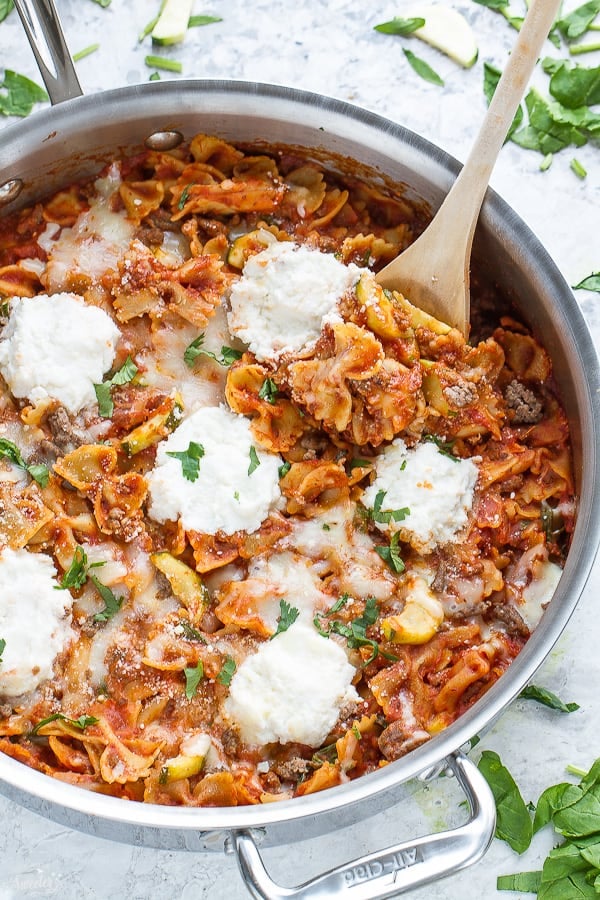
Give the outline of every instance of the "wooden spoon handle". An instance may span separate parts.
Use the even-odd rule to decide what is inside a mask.
[[[394,260],[378,272],[376,277],[380,285],[403,292],[415,304],[468,335],[469,311],[469,273],[471,250],[474,232],[491,173],[546,38],[560,6],[561,0],[532,0],[512,53],[501,77],[480,130],[465,165],[435,216],[421,236]]]
[[[465,164],[460,174],[448,195],[444,204],[453,205],[458,212],[465,229],[457,228],[456,234],[469,234],[467,247],[469,254],[476,222],[496,159],[505,141],[508,132],[546,39],[561,5],[561,0],[533,0],[526,15],[514,47],[497,86],[481,128]],[[465,225],[470,216],[470,229]]]

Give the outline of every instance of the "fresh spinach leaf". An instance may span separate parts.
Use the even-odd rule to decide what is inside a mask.
[[[529,685],[522,690],[519,696],[524,699],[530,699],[555,710],[566,713],[574,712],[580,708],[578,704],[573,702],[565,703],[554,693],[542,687],[534,685]]]
[[[444,86],[444,81],[433,69],[429,64],[417,56],[411,51],[403,47],[403,52],[407,60],[412,68],[420,77],[429,82],[440,86]]]
[[[518,853],[522,853],[530,846],[532,835],[532,819],[518,787],[507,768],[503,765],[498,754],[493,751],[483,750],[478,767],[488,783],[494,796],[497,812],[496,836],[505,841]]]
[[[600,272],[596,272],[586,277],[576,285],[573,285],[573,289],[584,289],[596,292],[600,292]]]
[[[35,103],[48,101],[48,95],[43,89],[30,79],[9,69],[5,69],[3,81],[0,85],[0,114],[8,116],[13,115],[21,117],[25,117],[30,114]]]
[[[382,33],[396,35],[409,35],[425,25],[425,19],[420,17],[404,18],[400,17],[396,17],[389,21],[374,26],[374,30]]]

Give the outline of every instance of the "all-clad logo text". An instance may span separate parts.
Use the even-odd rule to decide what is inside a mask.
[[[419,848],[410,848],[388,856],[381,860],[376,860],[366,864],[355,866],[344,873],[344,880],[348,887],[386,875],[392,875],[423,860]]]

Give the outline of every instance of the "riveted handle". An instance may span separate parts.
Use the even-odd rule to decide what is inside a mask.
[[[232,833],[232,844],[243,879],[252,896],[261,900],[279,900],[286,897],[296,900],[329,900],[333,897],[346,897],[350,900],[376,900],[397,895],[417,886],[425,884],[469,866],[479,860],[488,848],[494,834],[496,819],[494,798],[487,783],[475,765],[461,753],[455,753],[447,759],[448,768],[453,772],[465,793],[470,810],[469,821],[458,828],[408,841],[368,855],[331,870],[297,887],[285,888],[275,883],[267,872],[253,837],[247,830]]]
[[[82,92],[69,50],[66,44],[56,9],[52,0],[13,0],[22,22],[52,104],[56,104],[71,98],[80,96]]]

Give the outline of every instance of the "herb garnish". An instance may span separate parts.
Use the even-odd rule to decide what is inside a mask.
[[[270,378],[266,378],[262,384],[258,394],[259,399],[264,400],[273,405],[278,395],[278,388],[275,382]]]
[[[193,368],[195,362],[198,357],[202,355],[206,356],[212,359],[220,365],[226,367],[230,366],[233,362],[241,358],[242,352],[226,345],[222,345],[221,350],[221,356],[219,357],[214,353],[203,348],[205,337],[205,333],[203,332],[190,343],[184,352],[184,361],[189,368]]]
[[[83,715],[76,719],[72,719],[61,713],[55,713],[39,721],[29,734],[33,735],[37,735],[42,727],[54,721],[62,721],[74,728],[84,731],[87,727],[98,723],[99,720],[93,716],[87,716]]]
[[[93,583],[105,604],[104,609],[94,615],[94,621],[99,622],[105,622],[110,620],[121,608],[124,598],[123,596],[117,597],[108,586],[101,583],[96,576],[90,575],[90,579]]]
[[[131,382],[139,370],[129,355],[125,362],[109,380],[99,384],[94,384],[94,388],[98,404],[99,415],[104,418],[110,418],[114,410],[114,404],[112,398],[112,387],[119,386]]]
[[[392,521],[401,522],[410,514],[410,509],[406,507],[394,510],[381,510],[383,501],[387,492],[380,489],[376,495],[373,508],[370,514],[374,522],[388,524]]]
[[[517,853],[523,853],[529,846],[533,832],[531,816],[517,785],[508,770],[502,763],[498,754],[492,751],[483,750],[478,767],[488,783],[494,796],[497,812],[496,837],[507,842]]]
[[[565,703],[554,693],[542,687],[534,685],[529,685],[523,689],[519,695],[520,698],[533,700],[552,709],[565,713],[572,713],[580,708],[579,704],[573,702]]]
[[[431,66],[411,51],[403,47],[403,52],[407,60],[413,69],[420,77],[429,82],[441,86],[445,85],[443,79],[435,72]]]
[[[30,114],[35,103],[49,100],[47,93],[32,80],[9,69],[5,69],[4,78],[0,85],[0,114],[8,116],[12,115],[24,117]]]
[[[375,546],[375,550],[384,562],[386,562],[392,571],[398,574],[402,573],[405,569],[404,563],[400,555],[398,547],[399,541],[399,533],[395,532],[391,537],[389,545],[381,545]]]
[[[254,446],[251,446],[249,452],[250,464],[248,470],[248,476],[252,475],[254,471],[258,468],[260,464],[260,460],[257,454],[257,452]]]
[[[195,483],[199,475],[200,460],[204,455],[204,449],[202,445],[191,440],[186,451],[166,451],[167,456],[177,459],[181,462],[183,478]]]
[[[566,768],[570,773],[578,775],[581,779],[579,784],[565,782],[553,785],[543,792],[537,803],[532,830],[534,834],[548,824],[552,824],[556,832],[566,839],[549,852],[541,871],[520,873],[500,876],[497,880],[497,889],[537,892],[539,898],[593,898],[598,896],[598,871],[600,867],[600,832],[598,828],[598,810],[600,806],[600,757],[586,773],[571,766]]]
[[[100,45],[98,42],[94,44],[90,45],[80,51],[73,54],[72,58],[74,62],[79,61],[88,56],[99,49]]]
[[[573,285],[573,289],[584,289],[596,292],[600,292],[600,272],[595,272],[586,277],[576,285]]]
[[[199,641],[206,644],[206,640],[202,634],[196,629],[184,618],[178,625],[185,639],[195,641]]]
[[[453,445],[453,441],[445,441],[437,435],[431,434],[426,434],[422,438],[423,442],[429,442],[435,444],[440,454],[456,462],[460,462],[460,458],[456,456],[451,452]]]
[[[72,588],[77,590],[83,587],[87,580],[90,568],[96,568],[105,565],[105,562],[101,561],[89,564],[87,555],[84,549],[81,545],[77,545],[71,562],[64,574],[57,589],[67,589]]]
[[[400,35],[405,36],[411,34],[418,29],[425,25],[425,19],[420,17],[403,18],[401,17],[395,17],[391,20],[374,26],[374,30],[385,34]]]
[[[165,57],[153,55],[147,55],[144,59],[145,65],[149,67],[177,73],[181,73],[183,69],[182,63]]]
[[[186,699],[191,700],[196,695],[198,686],[204,675],[204,670],[202,661],[200,659],[195,667],[184,668],[184,673],[186,681],[185,693]]]
[[[13,0],[0,0],[0,22],[4,21],[4,20],[12,10],[14,6]]]
[[[49,478],[49,471],[47,466],[43,464],[26,464],[19,449],[14,443],[4,438],[0,438],[0,457],[4,457],[10,460],[13,464],[26,471],[43,489],[47,486]]]
[[[287,461],[280,466],[278,470],[278,474],[280,479],[284,477],[288,473],[291,468],[291,463]]]
[[[3,661],[2,656],[6,647],[6,640],[2,638],[1,640],[0,638],[0,665]]]
[[[356,649],[362,646],[367,646],[371,648],[371,656],[365,661],[364,665],[368,665],[381,653],[384,657],[396,661],[397,657],[381,650],[377,641],[367,637],[366,631],[368,627],[374,624],[378,617],[378,608],[376,599],[372,597],[367,598],[363,614],[347,624],[337,619],[331,620],[331,617],[345,605],[349,599],[347,594],[343,594],[326,613],[318,612],[313,619],[313,623],[318,632],[324,637],[329,638],[332,633],[339,635],[345,638],[350,649]],[[327,624],[327,628],[323,628],[323,624]],[[322,620],[330,619],[327,623]]]
[[[297,619],[299,615],[299,609],[292,607],[286,600],[282,599],[280,601],[280,614],[277,621],[277,629],[271,636],[271,640],[280,634],[288,630],[294,623]]]
[[[192,15],[189,19],[188,24],[188,28],[203,26],[223,21],[221,17],[216,16],[204,15]]]
[[[217,681],[222,685],[229,686],[237,668],[235,661],[231,656],[227,656],[217,677]]]

